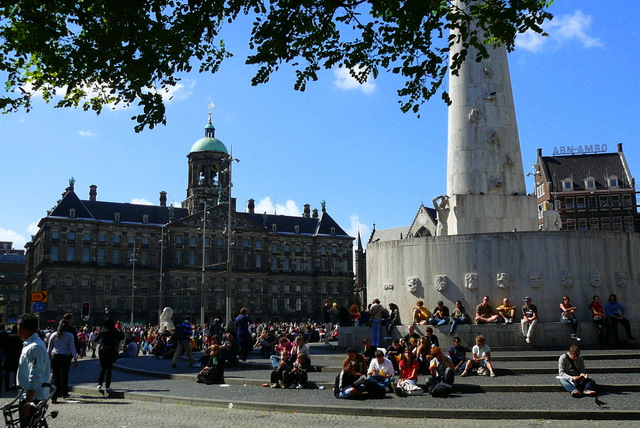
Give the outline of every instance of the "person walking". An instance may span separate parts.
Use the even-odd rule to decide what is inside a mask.
[[[376,298],[373,301],[371,306],[369,310],[370,314],[370,322],[371,327],[370,331],[371,341],[372,345],[376,348],[380,346],[382,320],[384,308],[380,303],[380,300]]]
[[[235,321],[236,323],[236,336],[240,346],[239,356],[242,361],[246,361],[248,355],[252,348],[253,340],[250,329],[250,325],[254,322],[249,318],[248,313],[249,312],[247,308],[242,308],[238,316]]]
[[[52,403],[56,404],[59,397],[68,398],[69,394],[68,386],[69,372],[72,359],[74,360],[74,368],[77,367],[77,355],[75,351],[74,339],[72,335],[68,330],[68,320],[61,320],[57,329],[49,338],[48,353],[51,363],[51,367],[53,378],[53,382],[56,387],[56,391],[52,399]]]
[[[34,315],[24,314],[18,319],[18,332],[19,336],[24,342],[20,357],[17,375],[17,383],[23,390],[23,398],[20,402],[21,412],[21,426],[28,426],[29,416],[34,406],[39,402],[47,398],[49,394],[49,388],[42,385],[49,380],[50,363],[46,346],[38,334],[38,320]]]
[[[97,390],[111,392],[112,365],[116,361],[118,353],[118,349],[121,341],[124,340],[124,335],[121,330],[116,329],[113,321],[110,317],[104,320],[103,326],[98,336],[99,347],[98,352],[101,368],[98,381]],[[105,383],[103,388],[103,381]]]
[[[191,338],[193,331],[192,320],[192,316],[186,316],[183,322],[175,328],[175,338],[177,343],[175,352],[173,356],[171,365],[174,369],[177,367],[176,363],[183,350],[187,353],[189,367],[192,367],[195,363],[192,352],[191,342]]]
[[[333,328],[332,319],[333,312],[335,312],[337,308],[337,304],[332,303],[332,299],[329,298],[325,300],[325,304],[323,307],[323,319],[324,325],[325,335],[324,339],[325,345],[329,345],[329,342],[331,337],[331,333]]]

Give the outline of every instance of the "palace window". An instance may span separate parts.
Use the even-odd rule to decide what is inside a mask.
[[[611,176],[607,178],[607,186],[610,188],[618,188],[619,186],[619,181],[617,176]]]

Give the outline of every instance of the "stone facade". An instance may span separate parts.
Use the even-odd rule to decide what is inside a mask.
[[[483,296],[488,294],[493,308],[500,305],[504,296],[521,309],[525,295],[531,297],[538,308],[541,322],[558,322],[560,317],[559,305],[564,294],[570,296],[573,304],[579,308],[577,318],[582,322],[592,322],[588,307],[595,293],[605,297],[612,293],[617,294],[619,301],[627,308],[629,319],[640,321],[634,308],[640,307],[640,265],[638,257],[640,253],[640,234],[634,233],[559,231],[555,232],[533,232],[414,238],[375,243],[369,242],[367,246],[367,267],[368,293],[379,297],[384,305],[393,302],[399,305],[402,320],[410,320],[412,311],[418,299],[423,299],[430,312],[440,299],[452,309],[456,300],[461,300],[468,312],[473,315]],[[411,284],[417,285],[413,291],[406,286],[408,277],[412,279]]]
[[[226,311],[227,257],[230,242],[231,270],[230,304],[232,313],[246,306],[254,320],[321,320],[321,309],[325,298],[330,297],[342,306],[350,304],[353,298],[353,240],[327,213],[324,201],[320,213],[306,205],[302,216],[287,216],[255,213],[250,199],[247,212],[238,212],[232,199],[230,208],[224,186],[231,182],[224,172],[229,158],[220,141],[210,134],[197,142],[189,156],[189,171],[187,197],[181,209],[166,205],[166,193],[161,192],[159,206],[98,201],[96,186],[91,186],[89,200],[82,200],[75,194],[75,182],[71,182],[54,208],[39,223],[39,230],[27,246],[26,291],[47,290],[49,298],[43,316],[48,320],[58,320],[66,312],[78,313],[83,302],[90,303],[92,321],[100,322],[106,310],[113,317],[129,322],[133,305],[135,322],[156,324],[162,307],[172,307],[176,316],[190,314],[197,320],[203,306],[206,321],[216,317],[223,319]],[[227,239],[228,212],[231,213],[232,239]],[[220,150],[207,151],[214,139]]]

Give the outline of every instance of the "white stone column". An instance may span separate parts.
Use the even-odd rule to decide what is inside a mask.
[[[535,197],[527,195],[506,49],[502,46],[492,49],[490,57],[480,62],[475,62],[476,50],[470,47],[457,76],[449,73],[449,93],[452,103],[449,109],[448,136],[448,166],[447,193],[451,199],[452,213],[449,217],[449,234],[457,234],[503,232],[512,230],[527,231],[537,230]],[[451,57],[461,50],[462,45],[456,45],[451,52]]]

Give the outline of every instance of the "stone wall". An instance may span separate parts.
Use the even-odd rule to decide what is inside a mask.
[[[594,294],[600,295],[603,305],[611,293],[617,294],[619,300],[626,308],[635,330],[639,321],[640,301],[640,234],[619,232],[551,231],[545,232],[522,232],[426,237],[371,243],[367,247],[367,293],[370,299],[379,298],[386,307],[391,301],[399,306],[403,324],[411,322],[412,309],[418,299],[423,299],[430,312],[441,299],[451,310],[460,299],[471,316],[484,295],[488,295],[494,308],[500,305],[503,297],[509,297],[511,303],[518,306],[518,316],[525,296],[530,296],[538,309],[541,322],[557,322],[560,318],[559,304],[563,295],[567,295],[578,309],[577,318],[583,322],[591,319],[588,307]]]

